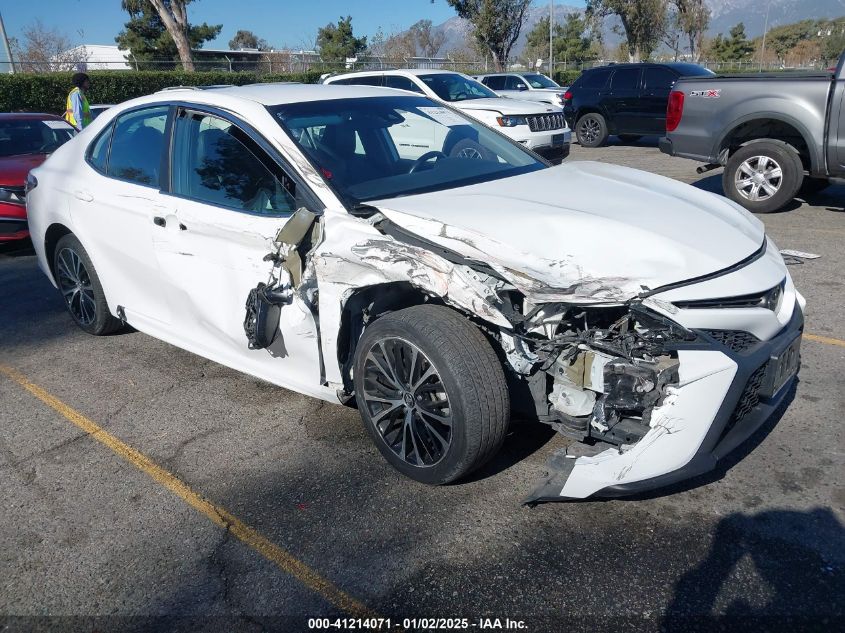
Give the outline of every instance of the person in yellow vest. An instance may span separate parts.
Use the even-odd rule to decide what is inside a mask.
[[[66,104],[65,120],[79,132],[92,122],[89,104],[85,94],[90,87],[91,82],[88,75],[82,72],[73,74],[72,81],[75,87],[70,92],[67,97]]]

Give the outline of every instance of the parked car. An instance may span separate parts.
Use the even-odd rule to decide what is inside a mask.
[[[563,96],[567,89],[541,73],[500,73],[481,75],[475,78],[501,96],[549,104],[557,108],[562,108],[564,101]]]
[[[714,76],[711,71],[698,65],[686,63],[640,63],[636,64],[617,64],[585,70],[564,95],[564,113],[569,126],[575,131],[579,143],[585,147],[598,147],[605,144],[609,135],[616,135],[625,142],[633,142],[646,135],[663,135],[665,131],[666,113],[669,95],[676,81],[683,76]]]
[[[771,75],[741,75],[683,79],[677,83],[669,101],[666,136],[660,143],[661,152],[707,163],[698,171],[724,166],[722,181],[724,194],[753,212],[766,213],[781,209],[797,195],[810,195],[827,187],[831,178],[845,178],[845,115],[842,110],[845,99],[844,53],[835,71],[818,73],[783,73]]]
[[[410,91],[445,102],[487,125],[494,128],[532,150],[550,159],[563,159],[570,153],[571,133],[561,113],[554,108],[537,103],[502,98],[481,83],[464,74],[439,70],[390,70],[392,71],[360,72],[331,76],[323,81],[327,84],[382,86]],[[416,145],[421,154],[435,148],[436,143],[429,140],[431,132],[430,126],[422,125],[418,130]],[[465,143],[451,151],[482,155],[483,148],[468,138]],[[420,126],[422,122],[409,119],[407,125]]]
[[[28,234],[25,192],[25,181],[29,171],[43,162],[49,154],[71,138],[73,134],[73,128],[59,117],[50,114],[0,113],[0,242],[8,242],[28,238]]]
[[[356,402],[365,427],[385,459],[404,475],[433,485],[456,481],[488,460],[503,443],[512,411],[594,445],[576,459],[561,459],[553,477],[532,494],[533,500],[619,495],[659,486],[707,470],[753,431],[784,401],[798,369],[804,301],[762,223],[734,202],[664,177],[608,164],[581,162],[552,167],[519,144],[428,96],[370,87],[267,84],[224,89],[167,91],[112,107],[28,177],[30,225],[40,267],[61,292],[73,321],[94,336],[114,332],[123,324],[271,383],[334,403]],[[409,153],[417,134],[405,121],[432,118],[444,145],[417,157]],[[487,160],[452,154],[448,147],[469,138],[482,147]]]
[[[107,109],[113,107],[113,104],[91,104],[90,109],[92,119],[94,119]]]

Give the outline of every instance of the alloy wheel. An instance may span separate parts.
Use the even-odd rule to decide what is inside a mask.
[[[471,147],[465,147],[459,151],[455,156],[459,158],[478,159],[483,159],[482,153],[475,148]]]
[[[601,131],[600,126],[598,121],[592,117],[588,116],[582,119],[579,124],[579,138],[587,143],[593,143],[598,139]]]
[[[743,198],[753,202],[768,200],[778,192],[783,181],[783,172],[781,167],[775,160],[768,156],[753,156],[742,162],[735,173],[734,180],[736,189]]]
[[[66,303],[75,319],[82,325],[91,325],[97,320],[96,302],[89,274],[78,253],[69,248],[64,248],[59,253],[57,259],[57,281]]]
[[[452,440],[452,410],[446,389],[437,370],[428,357],[415,345],[399,337],[382,338],[374,344],[365,357],[362,398],[371,422],[384,443],[404,462],[417,467],[431,467],[441,461],[447,452]]]

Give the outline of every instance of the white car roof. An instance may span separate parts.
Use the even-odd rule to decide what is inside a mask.
[[[468,76],[458,71],[439,69],[383,69],[385,70],[367,71],[359,71],[341,74],[332,76],[326,79],[326,83],[341,78],[360,76],[377,76],[387,74],[394,74],[406,76],[415,76],[441,74],[456,74]]]

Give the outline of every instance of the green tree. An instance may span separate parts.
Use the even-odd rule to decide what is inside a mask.
[[[671,0],[675,10],[675,20],[678,30],[686,36],[691,60],[697,62],[700,58],[704,34],[709,26],[711,14],[709,9],[703,0]]]
[[[744,24],[740,23],[732,27],[727,38],[720,34],[713,39],[710,44],[710,54],[715,61],[745,61],[750,60],[755,47],[746,37]]]
[[[597,58],[599,54],[598,50],[599,44],[590,35],[587,20],[576,13],[570,13],[565,16],[564,24],[555,23],[552,40],[555,62],[578,62]],[[548,61],[549,43],[549,18],[545,17],[540,19],[533,29],[526,36],[526,43],[522,59],[529,65],[533,66],[539,58]]]
[[[591,19],[602,19],[609,15],[615,15],[621,21],[628,49],[629,62],[637,62],[647,59],[658,46],[660,38],[664,31],[664,23],[666,16],[666,0],[587,0],[586,15]]]
[[[446,0],[454,8],[458,16],[468,21],[473,27],[473,37],[481,48],[492,56],[497,70],[501,71],[506,69],[510,54],[518,38],[526,18],[526,12],[532,0]]]
[[[432,20],[420,20],[409,28],[408,32],[415,49],[415,56],[432,57],[437,56],[445,41],[445,34],[442,32],[434,32],[432,26]]]
[[[204,42],[214,39],[221,31],[222,25],[209,25],[205,23],[198,25],[192,25],[186,22],[184,31],[187,47],[183,45],[178,46],[159,12],[150,0],[122,0],[122,7],[129,15],[129,20],[115,39],[120,50],[130,50],[135,60],[139,62],[145,62],[144,67],[150,69],[172,69],[175,65],[173,61],[181,59],[184,69],[190,71],[194,69],[190,49],[201,48]],[[177,2],[169,0],[155,0],[168,10],[177,8]],[[182,11],[191,0],[180,0],[178,4]],[[180,20],[183,15],[187,21],[187,13],[181,13]]]
[[[354,35],[350,16],[338,20],[337,24],[328,24],[318,30],[316,42],[322,61],[341,62],[348,58],[356,57],[359,53],[367,48],[367,37],[357,38]]]
[[[252,31],[246,30],[238,30],[233,38],[229,41],[228,45],[231,50],[248,49],[256,49],[262,51],[269,50],[271,47],[266,40],[255,35]]]

